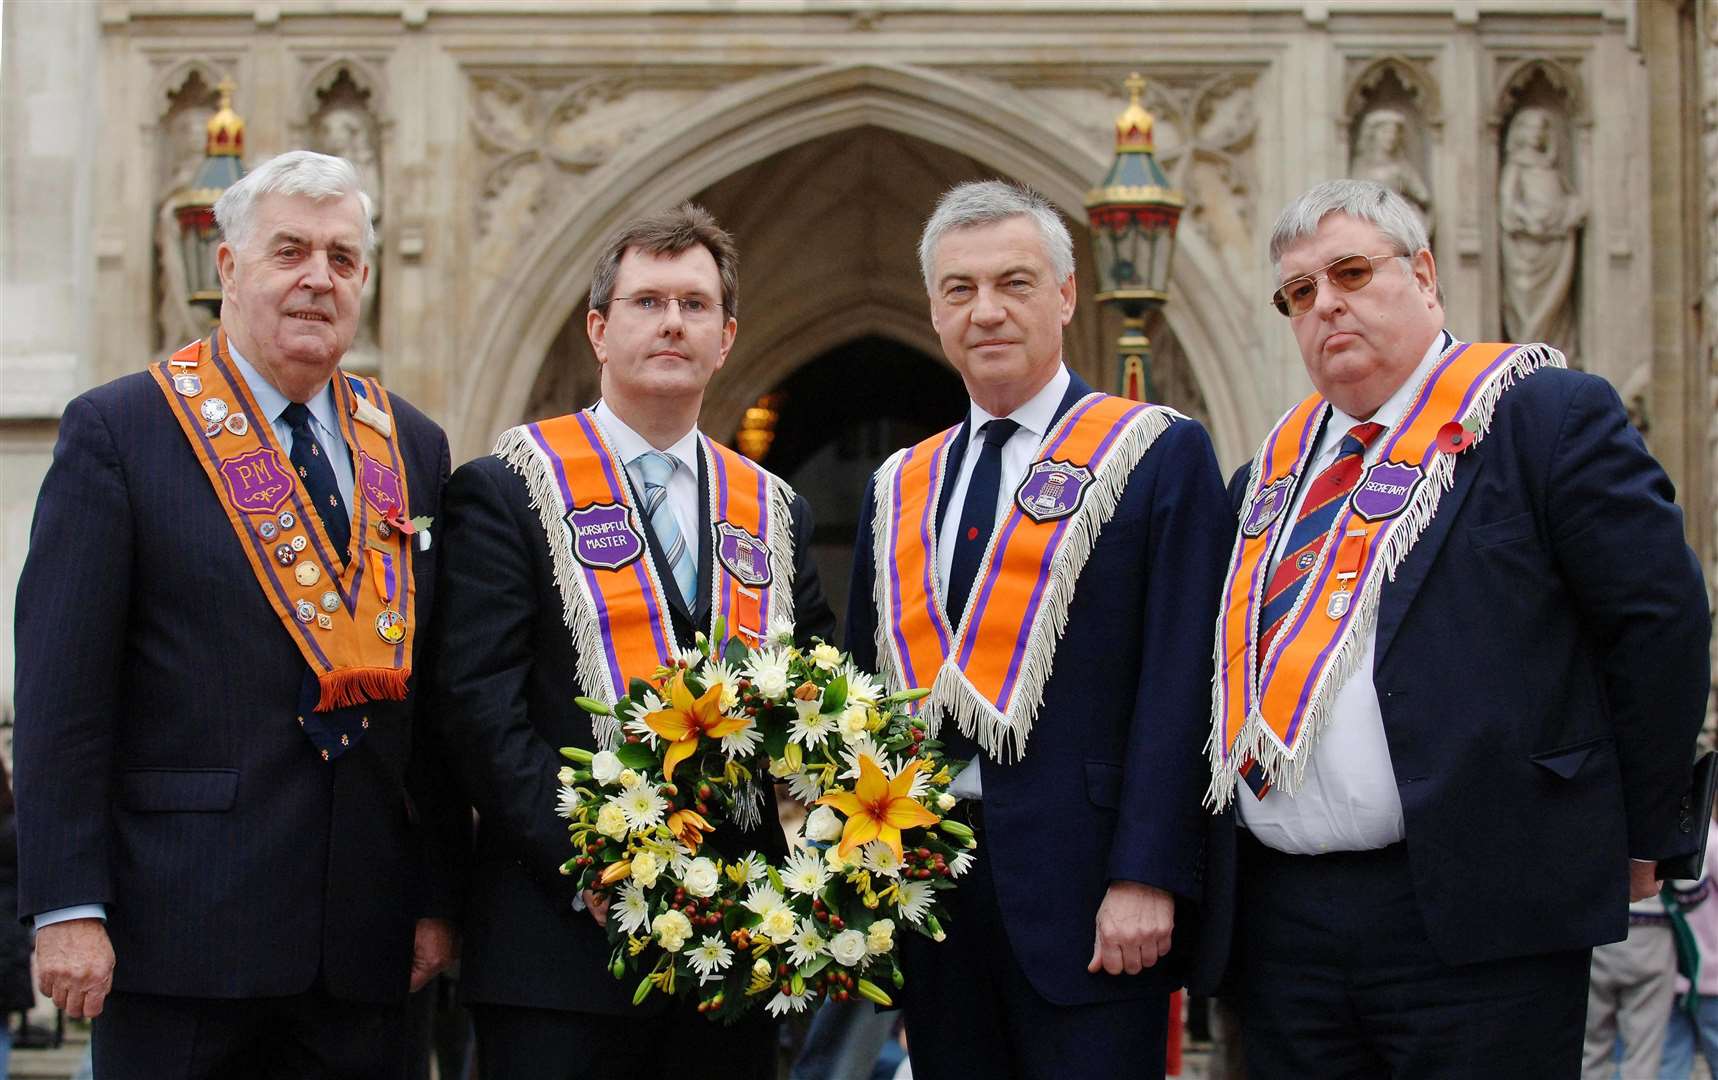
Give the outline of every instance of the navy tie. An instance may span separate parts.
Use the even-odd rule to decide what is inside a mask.
[[[281,414],[290,427],[294,441],[289,456],[296,471],[323,523],[327,534],[343,564],[349,561],[350,513],[341,497],[334,473],[325,452],[316,439],[311,427],[311,414],[305,404],[294,402],[288,404]]]

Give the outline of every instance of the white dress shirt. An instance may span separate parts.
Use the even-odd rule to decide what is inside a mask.
[[[1055,417],[1057,408],[1072,379],[1065,364],[1059,364],[1052,378],[1038,393],[1006,416],[1021,426],[1001,448],[1001,469],[994,520],[999,525]],[[946,593],[967,490],[983,444],[982,425],[995,418],[975,402],[970,403],[970,422],[967,445],[958,472],[953,476],[946,512],[939,528],[937,559],[939,579]],[[979,754],[952,784],[949,792],[957,798],[978,799],[982,797],[981,758]]]
[[[667,502],[696,566],[700,555],[698,470],[699,466],[698,432],[695,426],[662,452],[674,459],[674,468],[668,483]],[[629,465],[640,455],[658,449],[622,421],[605,402],[599,401],[593,412],[611,448],[624,464]],[[670,572],[664,586],[674,586],[674,579]],[[688,598],[688,607],[695,607],[695,598]],[[642,526],[649,528],[651,523],[644,521]]]
[[[1404,818],[1373,676],[1376,636],[1373,630],[1357,643],[1362,651],[1350,678],[1337,690],[1318,740],[1311,745],[1302,786],[1293,796],[1274,786],[1261,801],[1245,783],[1237,785],[1240,821],[1263,845],[1292,855],[1380,849],[1405,838]],[[1343,438],[1354,425],[1364,422],[1333,407],[1316,450],[1302,474],[1286,520],[1297,518],[1312,480],[1335,459]],[[1403,417],[1414,392],[1444,350],[1447,335],[1439,333],[1411,376],[1369,419],[1390,428]],[[1364,460],[1368,466],[1380,459],[1386,439],[1381,436],[1367,450]],[[1274,573],[1291,528],[1282,528],[1270,569]]]

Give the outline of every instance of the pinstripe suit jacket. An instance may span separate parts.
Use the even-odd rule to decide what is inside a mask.
[[[156,385],[140,372],[97,388],[69,403],[40,496],[17,598],[17,777],[21,917],[75,904],[104,903],[117,960],[114,986],[121,991],[222,998],[286,995],[306,991],[319,974],[335,997],[386,1003],[406,994],[414,921],[453,910],[439,841],[459,823],[416,730],[413,702],[376,704],[365,740],[332,763],[321,761],[295,719],[305,664],[259,588],[211,486]],[[437,426],[397,397],[393,399],[413,513],[435,515],[450,463],[445,437]],[[413,555],[420,620],[433,608],[434,549]]]

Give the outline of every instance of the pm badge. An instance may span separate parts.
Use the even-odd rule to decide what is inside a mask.
[[[245,513],[275,513],[293,491],[292,475],[283,467],[278,451],[266,448],[261,448],[222,461],[219,470],[232,505]]]
[[[1093,479],[1093,474],[1086,467],[1055,460],[1043,460],[1034,463],[1016,491],[1015,502],[1023,514],[1040,524],[1069,517],[1079,510],[1085,493]]]

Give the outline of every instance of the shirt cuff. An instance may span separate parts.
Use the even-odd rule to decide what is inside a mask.
[[[87,918],[96,918],[106,922],[105,905],[99,903],[76,905],[55,909],[35,915],[33,921],[34,930],[38,931],[44,927],[61,922]]]

